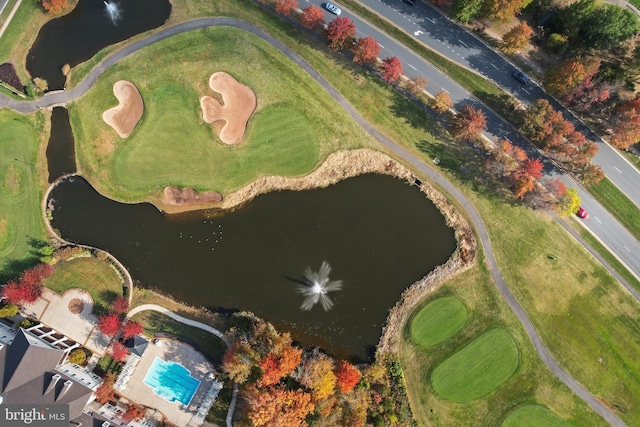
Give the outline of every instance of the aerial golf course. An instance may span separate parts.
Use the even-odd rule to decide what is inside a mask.
[[[225,195],[265,175],[303,176],[313,171],[333,152],[358,148],[384,149],[369,136],[312,80],[292,62],[262,40],[235,28],[213,28],[181,34],[147,47],[109,69],[86,95],[68,105],[76,144],[77,170],[103,194],[117,200],[158,202],[163,188],[171,184],[204,190],[213,189]],[[503,199],[480,184],[482,159],[450,139],[443,125],[368,72],[343,57],[327,51],[323,41],[299,30],[249,1],[201,2],[174,1],[170,24],[205,16],[234,16],[258,25],[299,53],[335,87],[378,130],[427,162],[436,155],[444,159],[439,168],[473,201],[487,227],[504,280],[526,310],[555,359],[596,397],[617,410],[616,414],[630,425],[640,424],[640,343],[635,339],[640,322],[637,304],[608,273],[548,216]],[[413,412],[419,425],[486,425],[521,426],[534,419],[541,425],[606,425],[556,378],[538,358],[526,334],[496,290],[480,252],[476,266],[445,282],[421,303],[405,326],[399,353]],[[0,162],[0,253],[2,261],[27,257],[30,250],[26,236],[43,238],[39,200],[46,177],[32,173],[31,165]],[[200,119],[199,96],[211,93],[206,81],[214,71],[226,71],[255,92],[259,102],[242,144],[230,147],[218,142],[214,128]],[[24,116],[4,110],[0,112],[0,151],[2,159],[24,158],[27,163],[43,166],[47,115],[36,113]],[[145,112],[131,136],[123,140],[101,119],[102,113],[118,103],[112,93],[113,84],[122,78],[135,83],[145,103]],[[75,85],[98,60],[92,59],[71,72],[70,81]],[[6,33],[4,41],[24,46],[28,34]],[[549,262],[547,253],[560,254],[556,263]],[[102,58],[117,48],[109,47],[95,57]],[[469,173],[459,171],[463,164]]]

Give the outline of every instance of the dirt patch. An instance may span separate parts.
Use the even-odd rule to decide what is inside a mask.
[[[81,314],[84,309],[85,305],[84,301],[78,298],[74,298],[69,302],[68,307],[69,311],[73,314]]]
[[[129,136],[136,126],[142,116],[144,109],[144,104],[141,96],[138,90],[134,84],[128,81],[120,80],[115,83],[113,87],[113,92],[119,102],[117,106],[103,112],[103,120],[116,131],[121,138],[125,138]]]
[[[245,133],[248,120],[255,110],[257,104],[257,100],[253,91],[247,86],[240,83],[230,75],[224,72],[217,72],[212,74],[209,80],[209,87],[214,91],[220,94],[222,99],[222,103],[214,97],[208,96],[201,97],[200,102],[203,113],[203,118],[206,123],[212,124],[221,121],[225,122],[223,126],[219,129],[219,138],[226,144],[233,145],[241,142]]]
[[[9,165],[6,170],[5,175],[4,183],[10,194],[14,196],[18,195],[21,191],[22,187],[22,171],[17,167],[13,165]]]
[[[164,191],[164,202],[173,206],[188,206],[208,204],[222,202],[222,195],[214,190],[210,190],[203,193],[200,193],[194,189],[189,187],[184,188],[172,187],[166,187]]]

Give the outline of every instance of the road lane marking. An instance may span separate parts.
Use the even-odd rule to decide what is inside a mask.
[[[410,64],[407,64],[409,67],[415,70],[416,70],[418,69]]]
[[[384,49],[384,46],[382,45],[378,42],[377,44],[383,49]]]
[[[492,63],[490,63],[491,66],[498,70],[500,69]]]
[[[468,48],[469,46],[465,43],[463,41],[459,40],[459,42],[463,45]]]
[[[613,167],[620,173],[622,173],[622,171],[615,166]]]
[[[624,245],[622,246],[629,252],[631,252],[629,248]]]
[[[426,19],[435,24],[436,21],[433,19],[427,17],[424,19]]]
[[[449,91],[444,88],[441,89],[447,93],[449,93]]]
[[[419,30],[415,31],[414,32],[414,36],[418,36],[424,33],[423,31]]]
[[[601,224],[603,223],[601,222],[603,221],[599,220],[599,218],[594,216],[594,219],[600,223]]]
[[[528,94],[531,95],[531,93],[527,90],[523,88],[522,90]]]

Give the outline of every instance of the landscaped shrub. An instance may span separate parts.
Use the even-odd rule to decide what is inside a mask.
[[[0,309],[0,318],[5,318],[15,316],[18,312],[18,306],[13,304],[8,304],[1,308]]]
[[[83,349],[79,348],[77,348],[70,353],[68,360],[69,363],[72,363],[80,365],[84,363],[86,361],[87,355]]]

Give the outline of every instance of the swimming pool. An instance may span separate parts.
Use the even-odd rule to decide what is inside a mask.
[[[152,388],[155,394],[164,399],[171,402],[177,401],[185,405],[189,404],[199,385],[200,381],[192,377],[188,369],[178,363],[172,362],[168,362],[156,357],[148,371],[143,382]]]

